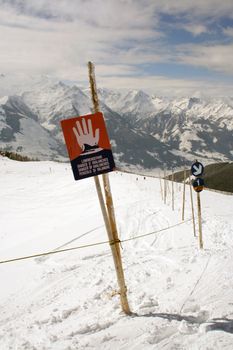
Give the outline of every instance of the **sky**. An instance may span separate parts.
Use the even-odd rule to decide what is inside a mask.
[[[92,61],[95,65],[97,86],[116,89],[139,89],[164,96],[169,95],[176,96],[204,93],[208,95],[233,96],[233,0],[175,0],[29,0],[0,0],[0,87],[9,84],[13,87],[22,83],[26,84],[35,77],[46,76],[68,82],[76,82],[81,86],[88,84],[87,62]]]

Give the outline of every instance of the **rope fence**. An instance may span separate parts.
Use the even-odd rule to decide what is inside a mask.
[[[155,175],[144,173],[138,173],[131,171],[126,170],[119,167],[116,167],[116,171],[123,172],[121,173],[131,174],[144,177],[160,179],[159,175]],[[218,190],[213,189],[211,188],[205,187],[205,190],[222,194],[233,196],[233,192]],[[175,183],[180,184],[183,182],[175,180],[174,181]],[[172,180],[168,178],[167,180],[169,181],[173,181]]]
[[[96,246],[107,244],[111,245],[119,243],[123,243],[141,238],[159,233],[173,228],[179,226],[192,220],[193,219],[188,219],[186,220],[181,222],[165,228],[155,231],[149,233],[143,234],[129,238],[128,238],[121,240],[116,240],[108,241],[110,240],[95,243],[78,246],[74,247],[50,251],[31,255],[19,257],[14,258],[0,261],[0,264],[4,264],[12,262],[20,261],[39,257],[46,256],[54,254],[62,253],[75,250],[87,248],[91,247]]]

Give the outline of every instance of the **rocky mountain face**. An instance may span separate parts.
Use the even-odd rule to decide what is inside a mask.
[[[190,98],[183,98],[170,100],[157,97],[151,97],[140,91],[135,91],[130,94],[126,94],[123,98],[119,98],[117,103],[108,99],[109,106],[111,106],[127,120],[131,126],[152,136],[164,144],[168,145],[169,149],[172,154],[181,156],[189,160],[197,158],[207,162],[216,161],[233,160],[233,98],[211,99],[203,99],[194,97]],[[122,99],[127,108],[122,109]],[[138,100],[141,99],[140,110],[138,108]]]
[[[164,163],[169,168],[187,165],[196,158],[205,162],[220,161],[233,161],[233,99],[229,98],[215,100],[198,98],[168,99],[148,95],[142,91],[133,91],[123,92],[101,89],[99,93],[100,105],[105,117],[115,159],[118,166],[136,166],[141,169],[162,168]],[[18,152],[23,154],[41,159],[52,159],[63,160],[68,158],[60,125],[60,120],[74,116],[90,114],[92,104],[88,92],[75,86],[69,86],[63,83],[54,84],[46,82],[38,85],[31,91],[24,92],[21,96],[15,96],[5,97],[0,100],[0,148]]]
[[[60,159],[62,155],[65,156],[64,150],[62,153],[62,148],[60,143],[56,139],[51,136],[50,132],[39,123],[38,117],[24,102],[21,96],[10,96],[0,100],[0,149],[13,151],[27,155],[30,157],[42,159]]]

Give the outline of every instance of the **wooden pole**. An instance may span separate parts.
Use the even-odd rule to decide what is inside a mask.
[[[159,172],[160,189],[161,195],[161,196],[163,202],[163,191],[161,178],[161,174]]]
[[[164,204],[166,204],[167,191],[166,176],[166,169],[164,166]]]
[[[113,203],[110,185],[108,174],[104,174],[103,177],[103,181],[105,190],[106,200],[106,204],[108,211],[109,215],[109,219],[113,240],[115,242],[112,246],[115,248],[116,260],[118,262],[116,266],[118,283],[120,287],[120,295],[121,303],[123,311],[127,314],[131,314],[127,298],[127,288],[126,286],[124,274],[122,262],[120,246],[120,241],[118,237],[118,235],[115,216]]]
[[[104,189],[106,202],[106,207],[105,207],[102,193],[101,188],[98,177],[94,177],[97,191],[104,219],[107,232],[109,239],[113,257],[118,282],[120,289],[120,297],[122,309],[125,314],[131,314],[127,298],[127,288],[125,282],[124,274],[121,257],[120,246],[119,247],[120,241],[118,235],[113,204],[112,196],[108,174],[102,175],[104,185]],[[90,82],[91,94],[95,113],[99,111],[99,104],[97,91],[95,78],[94,65],[90,62],[88,62],[89,78]],[[105,211],[107,206],[107,212]]]
[[[189,178],[190,192],[191,206],[192,212],[192,216],[193,228],[194,236],[196,237],[195,221],[194,208],[193,199],[192,190],[191,179],[189,174]]]
[[[203,249],[203,245],[202,230],[202,224],[201,211],[201,207],[200,194],[201,193],[197,192],[197,200],[198,214],[198,218],[199,234],[199,248],[202,249]]]
[[[170,182],[169,181],[171,180],[167,179],[166,178],[167,190],[167,195],[170,195],[171,191],[170,190]]]
[[[172,167],[172,209],[174,212],[174,171]]]
[[[99,102],[98,97],[96,84],[95,75],[94,64],[93,66],[92,62],[88,62],[89,79],[91,92],[91,96],[93,105],[93,112],[96,113],[100,111],[99,108]]]
[[[184,173],[183,188],[183,197],[182,212],[182,221],[184,221],[185,204],[185,187],[186,189],[185,182],[186,178],[185,177],[185,170],[184,168]]]

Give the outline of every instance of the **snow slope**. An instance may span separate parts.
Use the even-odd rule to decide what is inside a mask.
[[[233,302],[232,298],[233,278],[232,240],[233,228],[232,207],[233,197],[205,191],[201,194],[203,214],[203,228],[204,250],[198,250],[198,240],[193,235],[192,221],[187,222],[168,230],[139,239],[123,243],[122,254],[130,306],[135,315],[127,317],[121,312],[118,295],[112,296],[117,288],[115,272],[109,246],[102,245],[39,258],[0,265],[1,286],[0,291],[0,349],[40,350],[123,349],[145,350],[154,349],[232,349],[233,339]],[[106,240],[107,238],[92,177],[75,183],[68,164],[45,162],[20,163],[0,157],[0,260],[51,250],[60,247],[72,247]],[[181,185],[175,184],[175,211],[171,210],[171,199],[169,195],[167,206],[161,201],[160,184],[158,179],[116,172],[110,174],[110,178],[119,232],[121,239],[156,231],[181,222]],[[191,218],[189,189],[187,185],[185,220]]]

